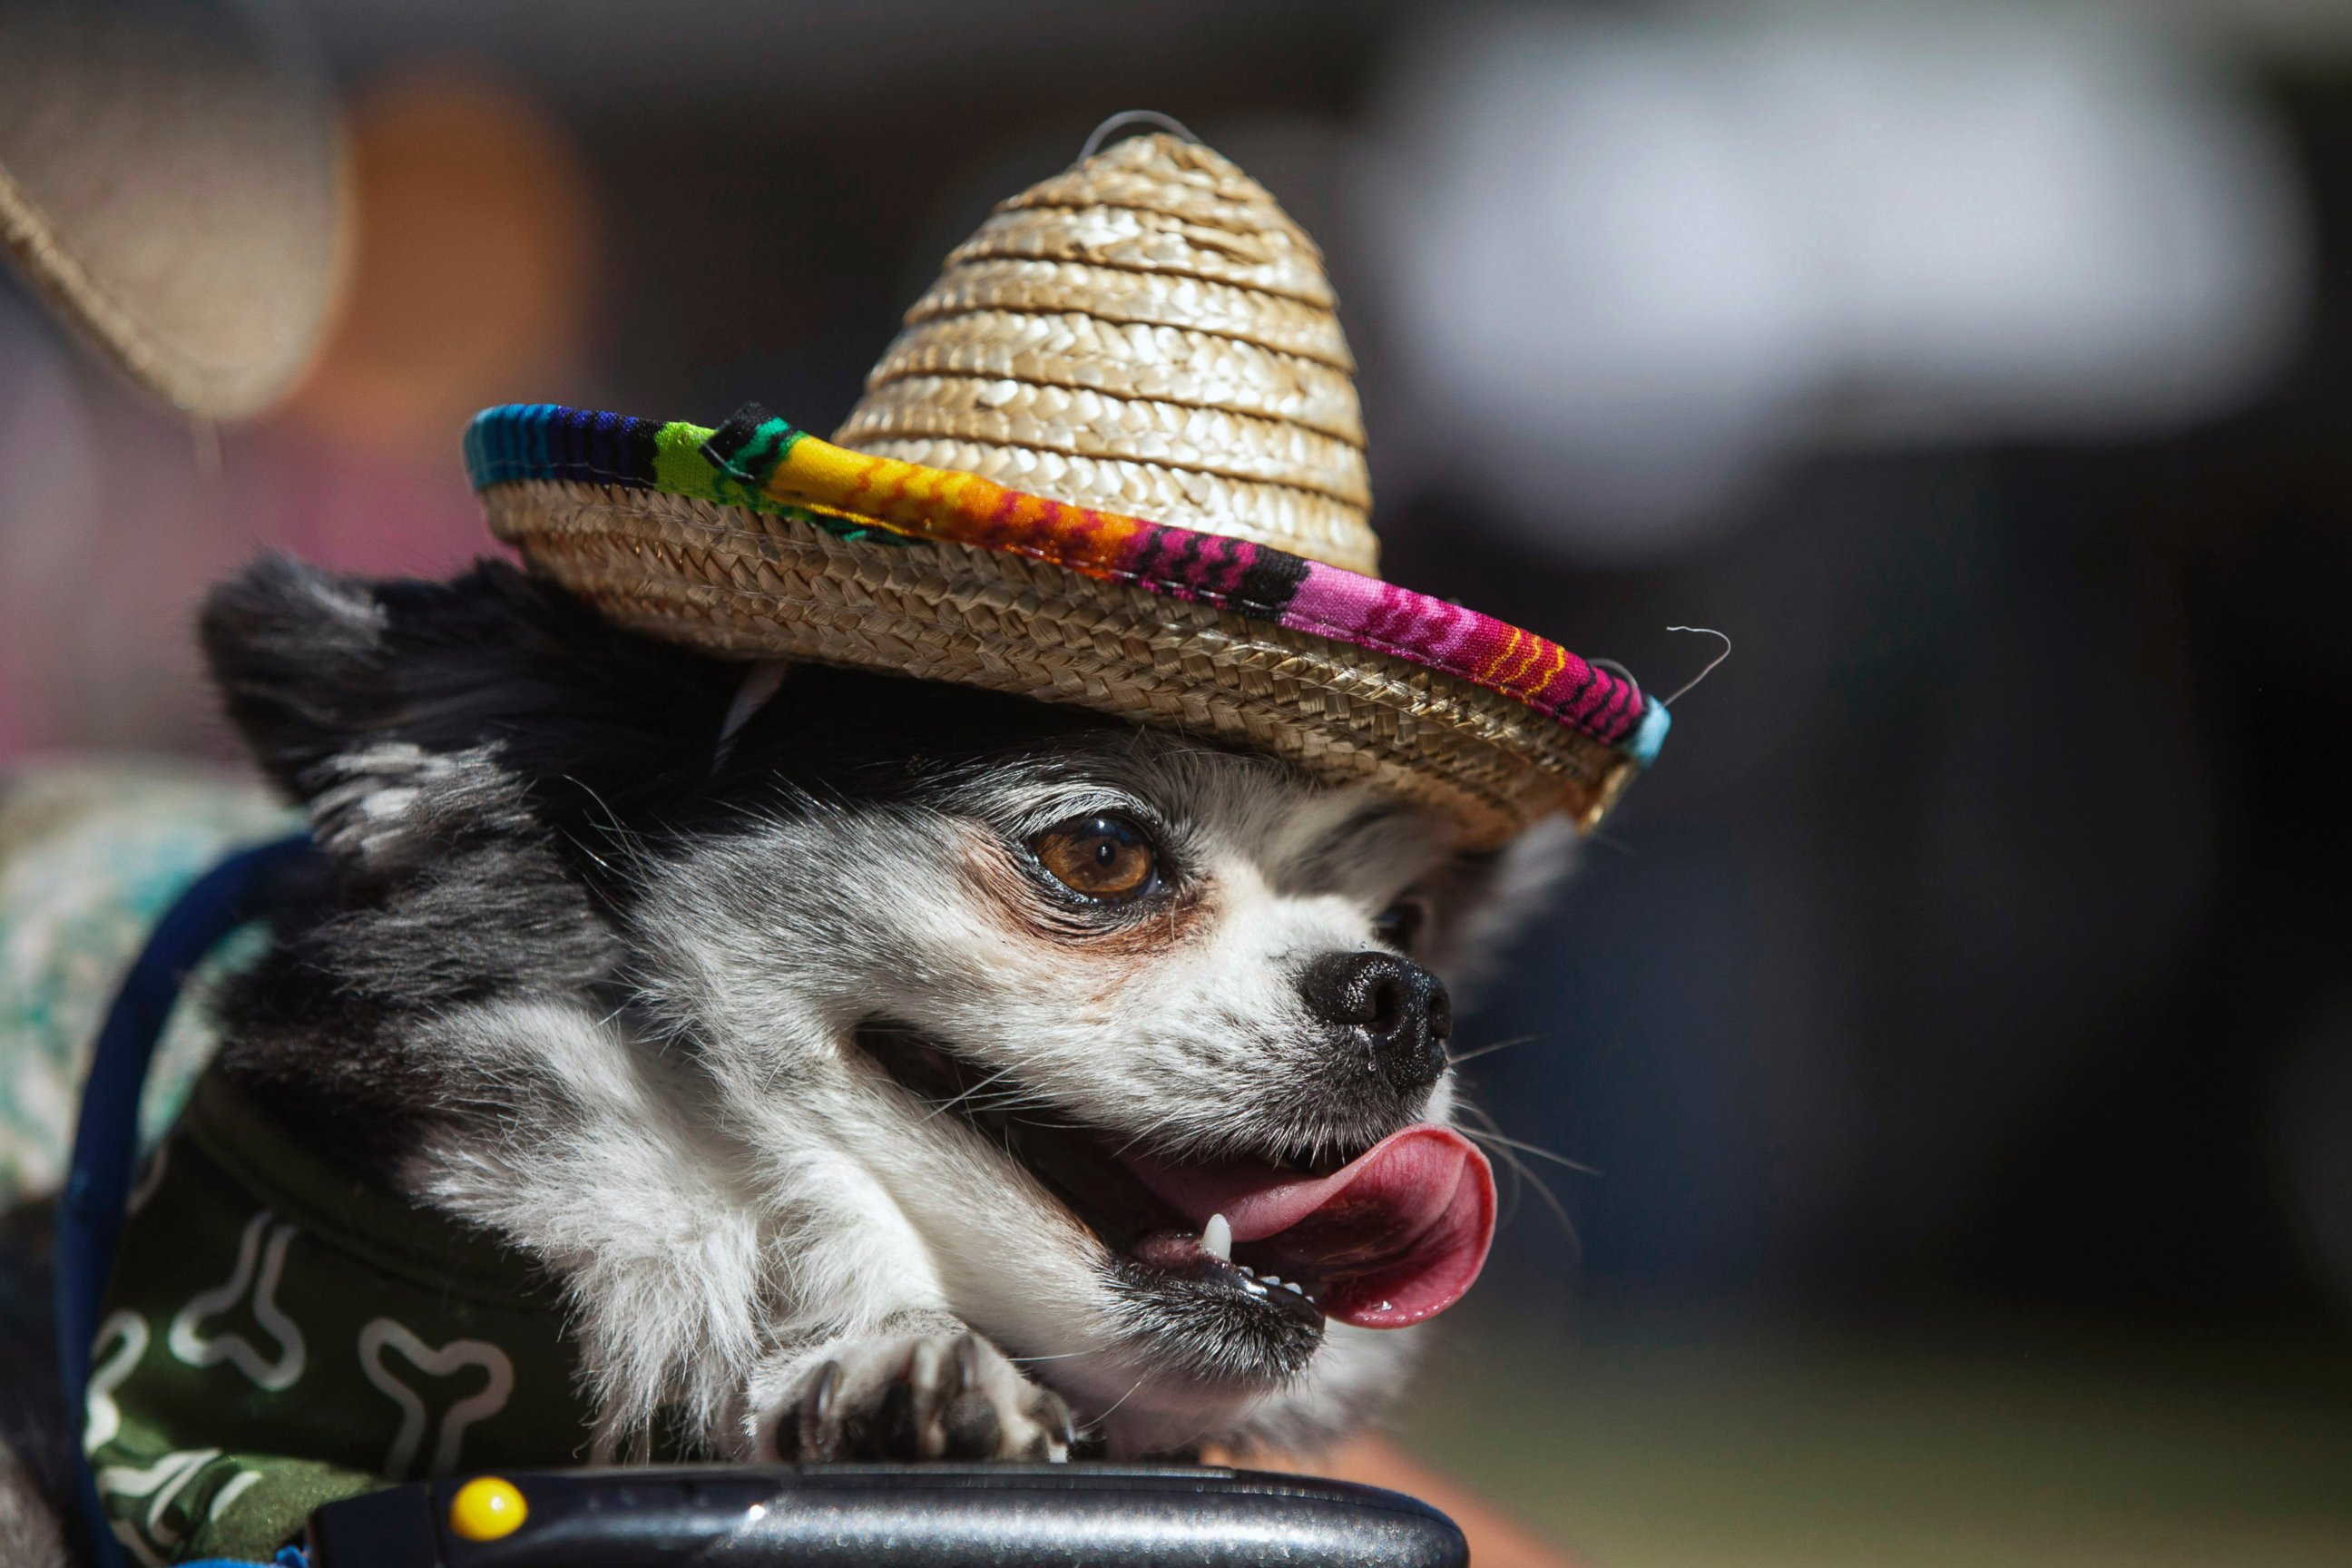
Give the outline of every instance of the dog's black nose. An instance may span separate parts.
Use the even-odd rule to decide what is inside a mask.
[[[1359,1033],[1370,1048],[1372,1064],[1384,1079],[1402,1090],[1423,1087],[1436,1080],[1446,1066],[1445,1044],[1452,1028],[1450,995],[1443,983],[1426,969],[1389,952],[1364,952],[1325,955],[1307,967],[1300,984],[1307,1006],[1319,1020]]]

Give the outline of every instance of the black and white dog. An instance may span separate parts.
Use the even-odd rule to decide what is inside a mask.
[[[1345,1432],[1399,1384],[1418,1322],[1468,1288],[1492,1226],[1492,1183],[1457,1131],[1447,989],[1565,861],[1570,830],[1555,822],[1498,853],[1465,854],[1439,817],[1373,792],[1318,784],[1277,762],[1038,701],[814,665],[761,673],[618,631],[541,581],[492,563],[450,583],[361,582],[268,559],[211,596],[203,638],[230,713],[268,773],[307,805],[330,869],[227,1003],[219,1071],[404,1195],[496,1231],[563,1288],[605,1457],[635,1454],[659,1411],[713,1455],[900,1458],[1190,1454],[1205,1444],[1310,1448]]]

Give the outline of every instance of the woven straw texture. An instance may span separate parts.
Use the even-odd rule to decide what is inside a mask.
[[[805,658],[947,680],[1073,704],[1273,753],[1333,782],[1370,782],[1455,816],[1472,844],[1498,844],[1540,816],[1563,808],[1586,824],[1597,820],[1637,768],[1629,756],[1486,689],[1424,668],[1210,606],[1182,603],[999,552],[955,545],[890,546],[845,540],[799,519],[663,493],[542,479],[501,483],[488,493],[494,531],[617,624],[738,657]]]
[[[843,447],[930,467],[980,474],[1009,487],[1080,505],[1243,538],[1363,574],[1376,571],[1378,556],[1352,366],[1317,247],[1258,184],[1213,151],[1163,134],[1130,138],[1010,199],[949,258],[943,276],[918,302],[835,438]]]

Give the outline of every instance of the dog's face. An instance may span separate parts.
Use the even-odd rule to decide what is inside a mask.
[[[1034,705],[805,668],[792,674],[730,764],[776,782],[729,830],[678,839],[651,869],[635,928],[660,1010],[717,1065],[745,1124],[779,1146],[807,1139],[813,1110],[926,1236],[950,1303],[1017,1354],[1050,1359],[1049,1378],[1096,1412],[1126,1401],[1125,1447],[1156,1448],[1194,1438],[1306,1374],[1334,1337],[1410,1323],[1450,1303],[1475,1271],[1492,1215],[1484,1163],[1454,1133],[1447,969],[1534,857],[1465,856],[1444,819],[1381,794],[1320,784],[1276,762]],[[808,779],[807,736],[838,731],[847,705],[898,714],[865,756],[834,755]]]
[[[1503,854],[1467,855],[1443,817],[1367,788],[1332,788],[1270,760],[1010,697],[800,667],[722,748],[718,731],[736,671],[648,647],[664,678],[597,681],[618,709],[654,699],[658,713],[608,712],[597,723],[644,746],[603,744],[565,759],[526,756],[527,713],[508,711],[505,738],[451,723],[474,768],[524,769],[538,814],[572,842],[626,952],[614,980],[649,1048],[697,1063],[753,1185],[910,1231],[919,1246],[850,1247],[872,1266],[834,1270],[833,1291],[881,1298],[906,1273],[1109,1427],[1120,1450],[1164,1449],[1250,1426],[1249,1412],[1294,1403],[1301,1428],[1369,1399],[1394,1373],[1392,1333],[1452,1302],[1475,1272],[1492,1219],[1492,1181],[1453,1124],[1451,975],[1492,947],[1496,924],[1557,868],[1568,835],[1541,831]],[[299,763],[340,817],[382,828],[372,784],[362,746]],[[582,726],[573,691],[543,721]],[[581,664],[632,655],[608,638]],[[511,689],[489,709],[530,709]],[[1254,1428],[1281,1436],[1278,1409]]]

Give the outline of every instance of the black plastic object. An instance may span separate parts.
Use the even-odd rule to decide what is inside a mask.
[[[522,1524],[502,1539],[468,1542],[450,1530],[450,1510],[462,1480],[413,1484],[321,1507],[310,1520],[314,1568],[1465,1568],[1469,1554],[1461,1531],[1442,1513],[1398,1493],[1325,1479],[1198,1467],[1078,1465],[863,1465],[654,1468],[502,1473],[528,1505]]]

